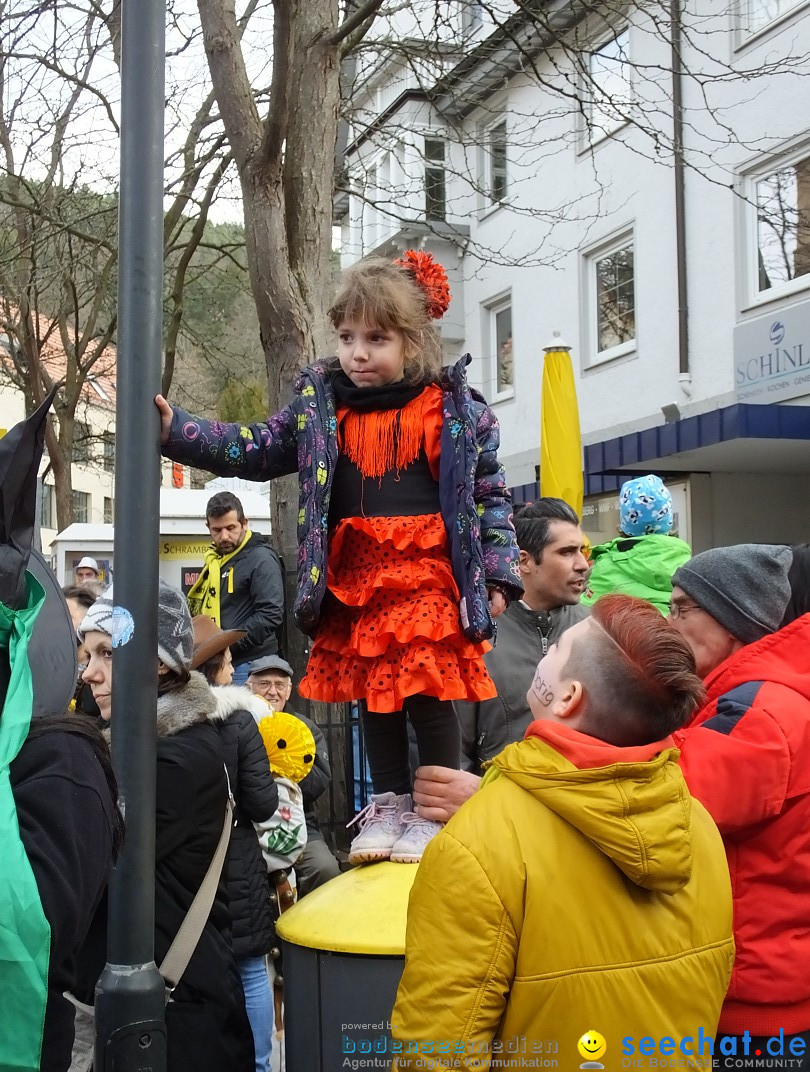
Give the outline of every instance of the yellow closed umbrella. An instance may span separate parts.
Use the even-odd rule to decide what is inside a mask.
[[[584,491],[580,427],[575,384],[569,345],[562,340],[559,332],[554,332],[553,343],[545,348],[541,402],[541,442],[540,487],[541,495],[560,498],[567,502],[581,519]]]

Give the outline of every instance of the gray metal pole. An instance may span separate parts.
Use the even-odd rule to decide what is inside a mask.
[[[157,656],[157,614],[160,464],[158,415],[153,400],[160,387],[162,337],[164,92],[165,74],[165,0],[122,0],[122,90],[119,234],[114,602],[133,616],[132,638],[115,648],[111,720],[113,759],[125,812],[126,841],[109,888],[108,962],[96,988],[96,1071],[103,1072],[164,1072],[166,1065],[164,985],[154,962],[154,894]]]

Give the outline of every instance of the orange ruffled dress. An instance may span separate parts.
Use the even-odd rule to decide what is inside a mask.
[[[408,696],[422,693],[443,699],[476,701],[494,697],[497,693],[482,658],[491,645],[471,642],[463,635],[458,608],[459,596],[447,547],[447,535],[440,511],[406,516],[351,516],[340,519],[330,536],[327,578],[327,595],[300,694],[325,703],[365,699],[370,712],[399,712]],[[428,460],[438,506],[438,467],[442,414],[442,390],[433,384],[399,410],[362,413],[341,406],[338,410],[339,447],[362,472],[363,489],[395,468],[399,501],[407,503],[409,475],[417,471],[417,456]]]

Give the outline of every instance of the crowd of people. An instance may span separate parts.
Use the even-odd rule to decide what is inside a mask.
[[[297,471],[300,490],[295,624],[312,639],[299,696],[324,703],[358,702],[374,794],[357,822],[346,865],[418,864],[408,911],[404,973],[390,1021],[396,1068],[525,1068],[546,1040],[579,1049],[594,1068],[609,1045],[613,1066],[664,1067],[673,1053],[691,1067],[810,1069],[810,927],[810,667],[810,547],[742,543],[695,553],[676,534],[670,493],[654,473],[631,479],[620,489],[617,537],[590,549],[572,506],[554,497],[512,507],[506,487],[495,415],[466,381],[465,360],[444,368],[435,325],[450,301],[445,275],[429,255],[411,251],[395,262],[368,260],[347,271],[329,315],[337,335],[337,357],[302,370],[291,405],[261,424],[204,421],[157,398],[165,456],[227,476],[267,479]],[[174,938],[214,873],[216,893],[166,1008],[169,1072],[269,1071],[275,1030],[270,954],[274,944],[267,876],[282,870],[303,897],[340,873],[313,808],[332,778],[323,733],[291,704],[295,675],[284,650],[282,566],[269,541],[252,533],[238,498],[228,492],[214,495],[205,514],[213,545],[189,597],[161,581],[158,602],[155,959],[172,960]],[[0,753],[12,775],[0,798],[18,817],[5,854],[25,901],[12,904],[10,878],[0,878],[2,993],[20,979],[13,1032],[0,1024],[0,1068],[79,1072],[92,1066],[92,994],[105,960],[106,883],[124,834],[107,747],[121,618],[111,586],[98,590],[87,559],[69,590],[34,580],[36,557],[27,554],[0,598],[6,700],[0,718]],[[79,661],[63,699],[26,651],[28,615],[59,622],[58,647]],[[34,719],[32,699],[48,680],[51,719]],[[291,733],[301,739],[300,759],[282,753]]]

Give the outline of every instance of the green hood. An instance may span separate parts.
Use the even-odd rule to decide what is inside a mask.
[[[65,627],[69,624],[64,598],[49,570],[42,584],[29,570],[35,525],[38,468],[43,451],[46,415],[56,392],[55,387],[37,409],[0,439],[0,707],[0,835],[4,851],[0,874],[0,991],[3,995],[3,1009],[0,1018],[0,1068],[5,1072],[35,1072],[39,1070],[45,1018],[50,950],[50,928],[44,913],[35,877],[21,838],[16,804],[11,785],[10,766],[22,748],[28,734],[35,705],[35,668],[44,697],[54,684],[66,686],[64,700],[67,704],[75,684],[75,644],[69,633],[59,630],[59,613],[42,615],[37,641],[32,642],[38,617],[46,602],[46,588],[58,595]]]
[[[621,593],[644,599],[659,609],[662,614],[667,614],[672,590],[672,576],[677,569],[691,558],[691,548],[680,538],[669,535],[651,534],[641,537],[619,537],[611,542],[595,546],[591,554],[593,566],[581,603],[590,606],[602,595],[610,593]]]
[[[20,836],[15,802],[11,787],[9,766],[18,754],[28,734],[33,706],[34,692],[28,657],[28,647],[36,618],[44,604],[45,592],[37,580],[27,573],[27,598],[24,606],[12,611],[0,602],[0,647],[9,653],[10,678],[0,717],[0,828],[3,834],[3,865],[0,874],[0,989],[3,994],[3,1012],[0,1018],[0,1068],[7,1072],[36,1072],[39,1068],[45,1014],[50,947],[50,928],[43,911],[35,878]]]

